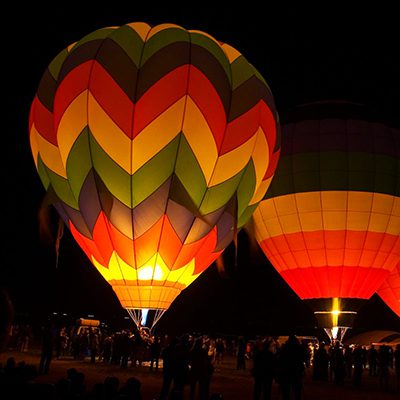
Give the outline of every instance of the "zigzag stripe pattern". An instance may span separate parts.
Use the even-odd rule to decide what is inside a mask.
[[[202,32],[186,30],[176,25],[164,24],[152,27],[144,23],[132,23],[121,27],[101,29],[90,34],[61,52],[52,62],[44,74],[32,105],[29,122],[31,147],[38,172],[45,188],[53,197],[55,206],[82,248],[107,280],[119,286],[121,280],[133,287],[149,281],[151,286],[184,287],[213,262],[232,240],[237,231],[248,221],[271,182],[280,153],[279,122],[271,91],[256,69],[235,49]],[[140,279],[140,271],[151,266],[150,279]],[[132,293],[123,292],[124,304],[133,304]],[[157,267],[161,270],[163,279],[157,279]],[[109,271],[113,271],[121,278],[117,280]],[[179,280],[173,273],[181,270]]]

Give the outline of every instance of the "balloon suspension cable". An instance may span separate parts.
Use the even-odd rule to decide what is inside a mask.
[[[129,315],[134,322],[136,326],[136,327],[139,331],[141,327],[146,326],[148,312],[151,310],[147,309],[132,309],[128,308],[126,309]],[[151,326],[150,327],[150,331],[153,331],[153,329],[157,323],[166,311],[165,309],[152,309],[153,312],[154,310],[154,317],[152,320]]]

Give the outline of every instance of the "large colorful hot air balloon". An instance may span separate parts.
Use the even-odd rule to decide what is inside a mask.
[[[354,317],[357,309],[356,300],[369,299],[376,291],[400,259],[400,181],[399,170],[400,148],[400,131],[373,119],[372,115],[364,106],[342,102],[327,102],[300,106],[290,112],[282,124],[282,147],[281,156],[274,179],[265,197],[254,214],[254,225],[257,241],[272,264],[293,290],[303,299],[308,299],[318,313],[317,318],[333,337],[344,333]]]
[[[237,232],[248,220],[265,193],[274,173],[280,150],[278,119],[271,91],[256,69],[236,50],[203,32],[186,30],[176,25],[164,24],[152,27],[145,23],[132,23],[119,27],[111,27],[97,30],[65,49],[53,60],[44,74],[31,108],[30,119],[31,148],[38,173],[53,203],[78,243],[115,292],[123,306],[134,316],[133,310],[150,309],[165,311],[177,296],[218,257]]]
[[[377,292],[382,299],[391,309],[395,313],[400,317],[400,262],[391,272]]]

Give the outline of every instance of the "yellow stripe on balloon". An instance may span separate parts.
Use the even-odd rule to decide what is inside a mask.
[[[185,107],[185,96],[184,96],[168,108],[149,124],[135,137],[130,146],[132,153],[132,169],[129,173],[133,174],[176,137],[182,131],[182,116],[184,115]]]
[[[211,186],[217,185],[228,180],[233,176],[241,171],[245,167],[249,160],[251,156],[254,149],[254,145],[256,140],[256,135],[253,135],[250,139],[245,142],[240,146],[225,154],[218,159],[217,162],[214,173],[211,178],[210,185]]]
[[[241,54],[238,50],[237,50],[231,46],[225,43],[221,45],[221,46],[231,65],[239,56],[240,58]]]
[[[163,23],[165,24],[161,24],[157,25],[150,30],[146,39],[147,41],[152,37],[161,31],[168,29],[173,28],[179,29],[186,32],[187,31],[180,26],[175,24],[167,23]]]
[[[35,155],[39,152],[41,158],[44,164],[50,169],[57,174],[66,179],[66,172],[65,167],[61,159],[58,147],[47,141],[36,129],[34,123],[31,128],[31,145],[32,151],[35,150]],[[37,163],[37,155],[35,157],[35,163]]]
[[[263,239],[276,236],[303,231],[308,232],[323,230],[339,230],[366,231],[396,235],[400,235],[400,198],[385,194],[364,192],[329,191],[319,192],[299,193],[276,197],[262,201],[253,216],[259,223],[261,219],[268,228],[259,232]],[[360,204],[357,211],[355,200]],[[369,209],[364,205],[369,204]],[[350,203],[352,208],[348,209]],[[332,200],[327,200],[329,196]]]
[[[204,175],[206,182],[210,181],[214,168],[218,158],[218,152],[213,134],[206,120],[200,110],[190,97],[188,95],[185,110],[185,116],[183,126],[183,132],[195,156]]]
[[[133,22],[135,23],[130,23],[125,25],[128,26],[140,36],[144,43],[146,40],[146,38],[148,34],[151,29],[151,26],[146,23],[140,22]]]
[[[88,122],[90,130],[92,134],[98,143],[108,155],[110,157],[122,168],[128,173],[131,173],[131,141],[130,139],[107,114],[96,100],[93,95],[89,93],[88,98]]]
[[[57,129],[57,141],[63,165],[66,166],[67,161],[70,151],[76,140],[87,125],[87,98],[88,92],[86,89],[76,97],[70,104],[62,116]]]
[[[194,275],[195,265],[195,259],[193,259],[187,264],[176,270],[170,271],[160,255],[157,253],[150,257],[148,261],[137,269],[134,268],[121,259],[115,251],[111,255],[107,268],[100,263],[92,256],[92,262],[107,282],[126,280],[124,281],[136,281],[139,286],[142,284],[147,286],[151,282],[156,285],[161,285],[165,282],[174,283],[178,283],[186,287],[192,283],[200,274]]]
[[[261,127],[257,131],[255,145],[252,153],[252,157],[255,170],[256,178],[256,182],[255,186],[258,190],[262,182],[265,175],[265,171],[267,171],[270,162],[269,151],[269,146],[264,133]],[[252,200],[249,205],[253,204],[257,201]],[[265,188],[264,195],[268,186],[263,185]]]
[[[258,187],[256,185],[256,190],[253,196],[249,202],[249,206],[256,204],[260,202],[264,196],[268,188],[271,183],[273,177],[271,177],[267,179],[262,181],[261,182]]]

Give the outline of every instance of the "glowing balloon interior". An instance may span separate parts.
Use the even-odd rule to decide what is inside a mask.
[[[51,63],[44,74],[31,108],[30,119],[30,139],[32,152],[38,173],[56,208],[80,246],[113,289],[124,308],[166,310],[181,291],[193,282],[221,253],[232,240],[236,233],[249,219],[268,188],[278,160],[280,149],[278,118],[270,89],[256,69],[236,50],[203,32],[186,30],[176,25],[164,24],[152,27],[145,23],[133,23],[118,27],[104,28],[91,33],[62,51]]]
[[[382,299],[391,309],[395,313],[400,317],[400,262],[391,272],[389,276],[386,279],[377,292]]]
[[[331,102],[311,104],[296,108],[287,118],[282,128],[282,153],[274,179],[265,197],[254,214],[255,236],[265,254],[291,288],[303,299],[368,299],[373,295],[400,260],[400,179],[398,166],[400,157],[400,131],[374,119],[361,105]],[[330,311],[329,305],[323,311]]]

